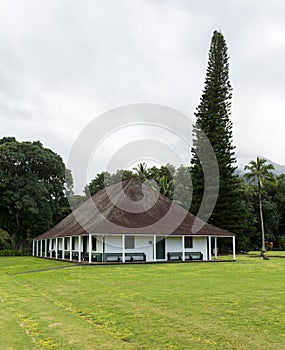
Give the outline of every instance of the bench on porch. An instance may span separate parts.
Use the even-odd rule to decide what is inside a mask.
[[[79,255],[78,252],[79,251],[72,251],[72,260],[78,260]]]
[[[203,254],[200,252],[185,252],[185,260],[203,260]],[[168,261],[176,261],[183,260],[183,253],[181,252],[168,252]]]
[[[125,261],[127,262],[131,261],[130,262],[142,261],[146,261],[146,257],[145,253],[141,253],[137,252],[139,253],[125,253]]]
[[[65,251],[64,254],[64,258],[66,259],[70,259],[70,252],[69,251]]]
[[[105,253],[104,256],[104,261],[109,262],[119,262],[121,261],[122,253]]]
[[[100,253],[92,252],[91,255],[91,261],[94,262],[102,262],[102,253]],[[89,261],[89,252],[86,252],[82,254],[82,260],[85,261]]]
[[[174,260],[182,260],[182,252],[168,252],[168,259],[169,261]]]
[[[125,253],[125,262],[133,262],[142,261],[146,261],[146,257],[145,253],[135,252],[133,253]],[[105,253],[105,261],[108,262],[122,262],[122,253]]]
[[[188,253],[189,252],[185,253],[185,259],[187,254],[188,256],[189,254],[190,259],[188,260],[203,260],[203,254],[200,252],[190,252]]]

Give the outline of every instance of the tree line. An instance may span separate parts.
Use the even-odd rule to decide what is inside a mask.
[[[0,139],[0,249],[14,249],[19,250],[30,249],[31,240],[36,236],[52,227],[71,212],[69,201],[74,209],[88,198],[107,186],[132,177],[137,177],[167,197],[183,207],[193,213],[200,199],[193,195],[190,209],[188,194],[193,191],[193,184],[189,179],[193,170],[191,166],[181,166],[177,168],[169,164],[158,167],[147,167],[146,163],[141,163],[131,170],[122,169],[112,174],[106,172],[98,173],[84,189],[84,195],[74,195],[72,189],[73,183],[71,173],[66,168],[61,157],[52,151],[43,147],[40,142],[18,142],[14,137]],[[272,242],[276,248],[285,249],[285,173],[276,177],[271,173],[272,166],[262,159],[258,159],[247,166],[248,175],[242,176],[235,175],[238,185],[236,189],[239,194],[240,206],[243,212],[231,226],[231,231],[237,234],[237,248],[241,251],[255,250],[262,248],[262,225],[260,219],[260,199],[262,206],[262,211],[264,218],[264,233],[265,241]],[[224,217],[222,222],[218,222],[217,226],[222,228]],[[228,210],[223,214],[226,218]],[[220,212],[218,216],[224,216]]]
[[[271,172],[275,168],[264,159],[257,157],[256,161],[251,161],[244,169],[248,171],[243,176],[235,175],[236,181],[235,190],[238,194],[239,215],[233,214],[236,220],[227,224],[230,225],[230,232],[237,233],[237,250],[246,252],[250,250],[267,249],[270,241],[272,242],[275,248],[285,250],[285,174],[276,176]],[[189,180],[192,170],[191,166],[181,166],[177,168],[169,164],[158,167],[154,166],[148,168],[145,163],[141,163],[131,170],[119,170],[113,174],[106,172],[99,173],[85,188],[85,196],[80,196],[80,200],[76,197],[77,206],[88,197],[92,196],[102,189],[123,180],[133,177],[138,177],[159,192],[191,212],[194,213],[201,200],[193,195],[190,208],[188,194],[193,191],[193,183]],[[222,209],[214,207],[213,216],[215,216],[215,211],[219,209],[219,214],[215,217],[222,217],[222,221],[215,221],[216,226],[225,229],[229,229],[224,223],[227,219],[230,208],[226,208],[223,214]],[[259,215],[262,209],[262,217]],[[227,250],[227,246],[223,247]],[[210,222],[213,222],[210,217]],[[223,242],[226,245],[227,241]]]

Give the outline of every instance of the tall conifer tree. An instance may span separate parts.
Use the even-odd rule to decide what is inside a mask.
[[[205,143],[205,134],[212,145],[216,157],[219,169],[219,188],[217,201],[213,212],[208,221],[212,224],[235,233],[240,230],[245,223],[242,218],[245,214],[242,206],[242,202],[239,189],[240,185],[239,178],[235,175],[236,163],[232,138],[232,123],[230,119],[230,111],[232,94],[232,90],[229,78],[229,68],[227,48],[225,40],[221,32],[214,31],[211,42],[204,89],[201,96],[200,103],[195,114],[197,123],[193,129],[193,141],[191,166],[191,172],[193,184],[193,197],[191,210],[194,214],[198,213],[204,193],[204,178],[203,169],[199,155],[203,150]],[[213,181],[213,186],[218,182]],[[210,156],[209,161],[213,161]]]

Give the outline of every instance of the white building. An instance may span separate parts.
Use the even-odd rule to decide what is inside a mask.
[[[72,213],[50,230],[40,235],[33,240],[33,256],[60,259],[67,259],[71,261],[86,261],[90,263],[111,262],[145,262],[203,260],[212,260],[212,250],[216,259],[218,248],[217,244],[219,238],[228,237],[232,240],[233,260],[235,260],[235,235],[201,221],[187,211],[136,178],[131,178],[102,190],[86,201]]]

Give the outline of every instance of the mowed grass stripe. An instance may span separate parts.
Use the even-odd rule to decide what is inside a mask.
[[[1,301],[0,308],[0,341],[1,343],[0,348],[5,350],[28,349],[32,350],[36,348],[31,338],[27,336],[20,322],[15,313],[10,310],[4,301]],[[0,293],[2,292],[0,289]]]
[[[266,261],[259,259],[238,257],[237,263],[211,264],[180,264],[76,267],[72,269],[47,271],[35,274],[17,275],[12,278],[16,292],[15,298],[20,300],[19,291],[31,294],[28,299],[32,306],[23,310],[32,317],[40,319],[40,328],[47,339],[51,338],[57,346],[68,349],[70,345],[68,341],[73,337],[77,339],[76,348],[81,349],[247,349],[282,349],[285,337],[284,330],[284,259],[273,259]],[[25,268],[22,263],[17,266],[23,270],[30,269],[34,261],[38,264],[39,259],[27,259]],[[90,329],[91,337],[86,340],[83,328]],[[51,313],[53,317],[44,321]],[[51,344],[44,348],[52,349]],[[16,263],[11,269],[17,269]],[[39,311],[39,304],[44,310]],[[63,326],[69,322],[67,329]],[[71,326],[73,333],[68,332]],[[92,340],[92,336],[100,341]]]
[[[6,307],[6,309],[13,318],[14,325],[13,329],[16,330],[17,336],[13,335],[14,339],[19,338],[15,346],[11,347],[11,337],[7,337],[8,331],[6,323],[2,330],[6,329],[1,335],[1,344],[0,348],[7,349],[50,349],[54,350],[61,349],[71,350],[75,348],[82,349],[116,349],[114,350],[135,349],[131,345],[118,338],[106,333],[103,329],[90,323],[86,317],[75,317],[76,310],[64,307],[64,303],[55,302],[49,295],[52,294],[39,293],[39,289],[32,286],[26,283],[20,283],[11,277],[5,276],[1,276],[1,280],[5,287],[1,285],[0,294]],[[25,334],[28,340],[18,336],[20,334]],[[19,326],[15,328],[15,323]]]

